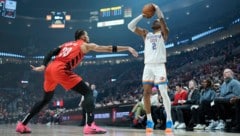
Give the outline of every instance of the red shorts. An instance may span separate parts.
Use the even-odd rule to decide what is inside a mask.
[[[65,63],[57,61],[54,61],[48,65],[45,70],[44,79],[44,88],[45,92],[47,92],[54,91],[54,90],[59,83],[64,88],[67,90],[69,90],[71,89],[81,81],[82,81],[82,78],[70,70],[67,70],[66,67]]]

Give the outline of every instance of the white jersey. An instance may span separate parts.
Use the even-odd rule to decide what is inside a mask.
[[[162,35],[161,32],[160,32],[153,34],[152,32],[148,32],[146,36],[144,43],[145,41],[144,52],[144,63],[147,64],[166,63],[166,50],[164,40]]]

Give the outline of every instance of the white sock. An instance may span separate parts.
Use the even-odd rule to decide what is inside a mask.
[[[172,121],[171,110],[171,104],[170,99],[167,92],[167,85],[165,84],[162,84],[158,85],[160,92],[161,95],[163,99],[163,105],[164,105],[167,116],[167,121]]]
[[[147,114],[147,120],[149,121],[153,121],[152,118],[151,113],[149,114]]]

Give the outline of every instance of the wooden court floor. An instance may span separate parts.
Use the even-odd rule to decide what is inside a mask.
[[[160,130],[156,130],[151,134],[146,134],[144,129],[137,129],[118,127],[107,127],[109,126],[103,127],[109,131],[105,134],[99,134],[91,135],[93,134],[84,135],[82,132],[83,127],[75,126],[56,125],[52,126],[40,125],[32,125],[34,124],[28,125],[32,128],[32,133],[30,134],[20,134],[16,132],[15,131],[15,124],[11,124],[13,125],[0,125],[0,136],[239,136],[240,134],[238,133],[227,133],[220,131],[213,132],[205,131],[198,131],[188,132],[184,130],[175,130],[173,134],[168,135],[164,134],[164,131]]]

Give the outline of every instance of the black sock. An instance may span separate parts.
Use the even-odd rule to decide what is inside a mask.
[[[94,118],[94,114],[92,113],[87,113],[87,123],[90,127],[93,122]]]

